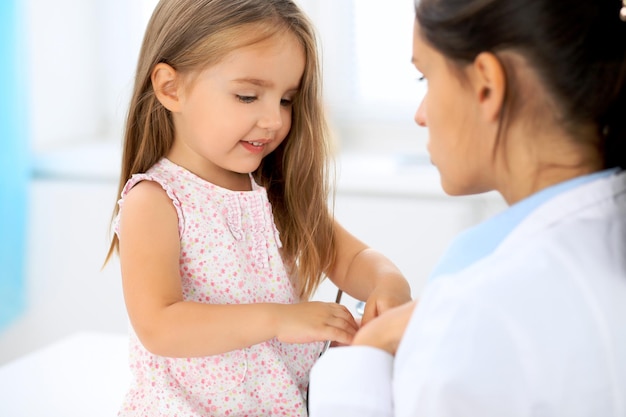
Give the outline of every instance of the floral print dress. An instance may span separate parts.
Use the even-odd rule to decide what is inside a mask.
[[[252,191],[243,192],[224,189],[208,182],[164,158],[143,174],[135,174],[125,185],[119,204],[123,211],[124,198],[131,188],[141,181],[154,181],[160,184],[171,199],[178,215],[181,247],[180,258],[180,271],[184,300],[215,304],[279,303],[300,302],[278,252],[281,244],[265,189],[252,181]],[[286,344],[273,339],[246,348],[212,356],[193,358],[173,358],[154,355],[146,350],[131,329],[130,342],[130,365],[134,378],[118,416],[213,416],[306,416],[305,398],[309,372],[319,353],[322,343],[300,344]]]

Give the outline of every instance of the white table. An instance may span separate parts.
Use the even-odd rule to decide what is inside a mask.
[[[128,366],[128,339],[127,335],[95,333],[78,333],[40,350],[24,356],[0,367],[0,417],[109,417],[116,416],[124,395],[128,388],[131,376]]]

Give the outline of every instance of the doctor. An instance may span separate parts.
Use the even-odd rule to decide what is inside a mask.
[[[309,403],[312,417],[352,416],[503,417],[622,417],[626,416],[626,156],[626,0],[429,0],[417,1],[412,61],[428,82],[428,91],[414,118],[419,125],[430,129],[429,152],[441,175],[442,188],[450,195],[465,195],[497,190],[511,206],[499,215],[460,235],[443,257],[419,301],[403,305],[366,324],[355,336],[352,346],[332,348],[313,366]]]

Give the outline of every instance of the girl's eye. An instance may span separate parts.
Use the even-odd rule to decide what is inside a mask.
[[[290,99],[281,99],[280,104],[285,107],[291,106],[293,103],[294,102]]]
[[[422,75],[418,77],[417,80],[419,82],[421,82],[426,81],[426,77],[423,75]]]
[[[237,95],[237,98],[240,102],[245,103],[251,103],[255,101],[256,99],[256,97],[252,96],[247,96]]]

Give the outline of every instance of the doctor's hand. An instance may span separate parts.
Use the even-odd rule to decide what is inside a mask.
[[[362,327],[372,320],[389,310],[402,305],[411,301],[411,295],[409,286],[404,281],[400,280],[394,281],[390,279],[385,279],[372,291],[366,301],[361,323]]]
[[[362,326],[360,330],[356,333],[352,342],[352,346],[359,345],[370,346],[384,350],[395,356],[400,341],[403,336],[411,316],[418,301],[412,301],[389,310]]]

